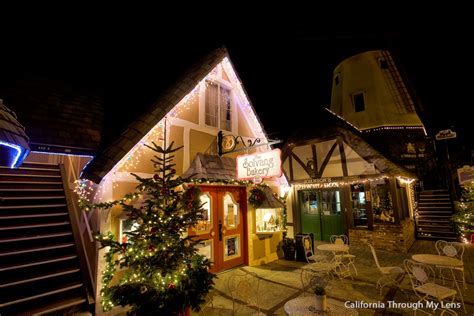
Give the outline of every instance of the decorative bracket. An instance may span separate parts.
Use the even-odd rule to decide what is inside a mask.
[[[244,140],[242,136],[235,136],[230,134],[224,135],[223,131],[219,131],[217,137],[218,156],[221,156],[225,154],[242,151],[261,146],[268,146],[283,142],[280,140],[268,140],[268,143],[264,143],[260,144],[261,140],[260,138]],[[241,144],[243,147],[236,150],[237,144]]]

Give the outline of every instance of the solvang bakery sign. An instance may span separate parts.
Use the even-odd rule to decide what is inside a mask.
[[[268,152],[237,156],[236,160],[237,170],[237,178],[240,179],[245,180],[257,178],[262,178],[279,177],[282,175],[281,160],[281,152],[279,149],[275,149]]]

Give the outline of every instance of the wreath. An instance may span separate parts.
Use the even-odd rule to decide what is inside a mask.
[[[265,198],[265,194],[262,188],[258,187],[255,187],[250,190],[249,202],[252,207],[257,208],[262,205],[263,202]]]

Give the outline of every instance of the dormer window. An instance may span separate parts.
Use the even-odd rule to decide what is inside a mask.
[[[205,105],[205,124],[223,130],[231,131],[232,127],[232,109],[231,94],[231,90],[218,83],[208,81],[206,82]]]

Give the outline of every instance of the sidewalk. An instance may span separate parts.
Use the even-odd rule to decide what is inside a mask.
[[[232,315],[232,299],[227,290],[227,279],[238,270],[256,273],[260,277],[259,298],[259,303],[262,315],[286,315],[283,306],[289,300],[302,295],[302,289],[300,277],[301,268],[307,264],[302,262],[279,260],[265,265],[254,267],[246,266],[219,273],[216,282],[212,304],[207,304],[199,315]],[[376,266],[369,247],[351,246],[350,252],[356,256],[355,264],[359,274],[352,280],[348,278],[341,280],[337,279],[331,280],[326,288],[328,297],[342,301],[386,302],[388,300],[393,300],[399,303],[406,302],[416,302],[417,298],[412,291],[411,285],[407,276],[402,283],[405,294],[398,290],[385,288],[383,292],[383,297],[379,297],[379,291],[375,286],[381,275]],[[407,254],[376,250],[381,266],[398,266],[403,267],[403,260],[417,253],[436,253],[434,242],[428,241],[416,241]],[[468,245],[464,254],[465,273],[468,289],[464,291],[464,299],[468,314],[463,313],[462,308],[455,311],[460,315],[474,315],[474,245]],[[359,315],[414,315],[413,309],[405,308],[388,308],[384,310],[358,309]],[[239,306],[240,315],[249,315],[257,311],[247,306]],[[317,242],[316,246],[322,242]]]

